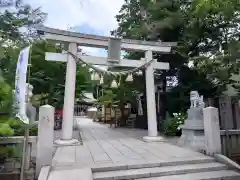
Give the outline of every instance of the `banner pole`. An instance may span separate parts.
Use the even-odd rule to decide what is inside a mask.
[[[31,122],[31,120],[29,120],[29,125],[26,124],[25,126],[25,130],[23,146],[22,157],[21,169],[20,180],[24,180],[24,173],[26,169],[27,171],[28,165],[28,160],[27,162],[28,156],[27,158],[28,154],[28,150],[29,134],[29,130]],[[30,72],[31,68],[31,59],[32,49],[32,45],[30,45],[29,56],[28,71],[27,70],[28,77],[27,81],[28,85],[27,93],[26,97],[27,95],[27,101],[26,101],[28,104],[29,89],[28,91],[29,87],[30,77],[31,70]]]
[[[25,129],[24,140],[23,145],[22,158],[21,169],[20,180],[24,180],[24,174],[26,163],[26,161],[28,153],[27,150],[28,152],[27,148],[28,150],[28,144],[29,132],[29,128],[26,124]]]

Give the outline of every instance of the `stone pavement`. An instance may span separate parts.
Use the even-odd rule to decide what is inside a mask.
[[[65,169],[69,167],[71,169],[74,167],[81,168],[101,166],[102,165],[127,164],[146,163],[154,161],[163,162],[169,161],[202,158],[206,157],[203,154],[179,147],[167,142],[163,142],[147,143],[143,142],[140,138],[148,134],[146,130],[139,130],[116,128],[110,128],[106,125],[93,122],[89,119],[85,118],[78,118],[77,121],[82,139],[83,145],[72,146],[58,147],[54,156],[52,164],[53,169]]]

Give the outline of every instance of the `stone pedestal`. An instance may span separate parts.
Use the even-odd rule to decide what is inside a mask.
[[[188,110],[188,118],[185,122],[184,125],[180,126],[182,130],[182,134],[179,141],[179,145],[192,148],[193,149],[201,152],[204,151],[205,147],[204,125],[203,122],[203,108],[193,107]]]

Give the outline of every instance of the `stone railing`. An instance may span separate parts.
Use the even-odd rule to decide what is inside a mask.
[[[8,147],[13,148],[16,153],[16,156],[15,154],[13,155],[17,157],[12,157],[6,160],[2,166],[3,168],[0,172],[0,179],[18,179],[20,175],[21,162],[21,158],[22,154],[21,155],[23,142],[25,137],[21,136],[14,136],[12,137],[1,137],[0,140],[0,146],[3,147]],[[37,137],[35,136],[31,136],[29,137],[28,146],[28,153],[26,157],[25,166],[25,172],[27,175],[28,179],[34,179],[35,159],[36,153],[36,149]]]
[[[220,132],[221,136],[222,154],[239,163],[240,163],[240,129],[236,130],[221,130]]]

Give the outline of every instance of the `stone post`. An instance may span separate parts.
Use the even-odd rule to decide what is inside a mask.
[[[68,55],[67,67],[66,72],[65,88],[64,101],[63,117],[62,128],[62,138],[61,140],[57,140],[55,143],[59,145],[66,145],[77,144],[78,140],[73,139],[73,130],[74,112],[75,92],[76,71],[76,60],[70,55]],[[71,43],[70,42],[68,51],[76,55],[77,51],[77,44],[75,43]]]
[[[36,163],[36,176],[38,176],[42,167],[51,165],[52,161],[53,148],[54,134],[54,114],[55,108],[49,105],[45,105],[40,107],[39,112],[38,132],[37,148]]]
[[[151,63],[146,69],[145,71],[146,75],[146,88],[147,106],[147,111],[148,129],[148,136],[144,137],[143,138],[144,141],[162,141],[161,137],[158,137],[157,125],[156,110],[155,90],[154,79],[154,70],[153,63]],[[153,51],[146,51],[145,56],[147,62],[151,61],[153,59],[152,52]]]
[[[205,148],[206,152],[208,155],[212,155],[216,153],[221,153],[221,144],[220,133],[219,118],[218,109],[213,107],[208,107],[203,109],[204,128],[205,140]]]

